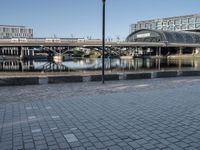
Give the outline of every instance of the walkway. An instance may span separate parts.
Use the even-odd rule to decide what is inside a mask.
[[[4,87],[0,87],[0,150],[16,150],[23,149],[30,150],[34,149],[41,150],[51,149],[76,150],[94,150],[99,149],[120,150],[122,149],[127,150],[138,149],[136,150],[161,149],[168,150],[172,149],[177,150],[181,149],[188,150],[200,150],[200,77],[189,77],[185,78],[178,78],[158,79],[108,82],[104,86],[99,82],[95,83],[89,82],[81,83],[48,85],[26,86]]]

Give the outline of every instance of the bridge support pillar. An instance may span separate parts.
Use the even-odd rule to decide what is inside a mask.
[[[196,54],[200,54],[200,48],[196,48],[194,49],[193,50],[193,54],[195,55]]]
[[[182,60],[180,59],[179,58],[178,65],[179,70],[181,70],[182,64]]]
[[[11,49],[11,55],[14,55],[14,51],[15,50]]]
[[[156,57],[160,56],[159,55],[159,48],[157,46],[156,51]]]
[[[21,50],[17,50],[19,51],[17,52],[19,57],[21,54]]]
[[[183,48],[181,46],[178,51],[178,54],[181,55],[183,54]]]
[[[24,57],[24,52],[23,47],[18,47],[18,51],[20,55],[20,59],[23,59]]]
[[[30,56],[30,49],[27,49],[27,55]]]
[[[161,47],[159,47],[159,51],[158,55],[161,56]]]
[[[17,51],[15,53],[17,57],[18,55],[18,50],[14,50]]]
[[[4,48],[2,48],[2,55],[4,55]]]

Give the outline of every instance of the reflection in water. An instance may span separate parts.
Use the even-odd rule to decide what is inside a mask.
[[[29,72],[36,71],[80,71],[78,70],[85,71],[89,70],[93,71],[97,70],[101,70],[102,60],[100,59],[72,59],[74,60],[70,60],[58,63],[45,61],[40,61],[34,60],[26,61],[10,60],[0,61],[0,70],[1,72],[14,71],[31,71]],[[105,67],[107,70],[116,71],[134,71],[155,70],[164,70],[173,69],[177,70],[184,69],[200,69],[200,59],[149,59],[151,58],[144,59],[140,58],[132,59],[109,59],[109,58],[105,60]]]

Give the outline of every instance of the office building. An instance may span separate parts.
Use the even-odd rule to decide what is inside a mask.
[[[33,38],[33,29],[28,27],[23,26],[7,25],[0,25],[0,39],[4,39],[19,38]]]
[[[130,33],[132,33],[138,30],[145,29],[162,30],[167,31],[165,30],[172,31],[198,31],[199,33],[200,29],[200,14],[192,14],[194,15],[181,16],[165,18],[155,19],[142,21],[138,21],[136,24],[132,24],[130,27]]]

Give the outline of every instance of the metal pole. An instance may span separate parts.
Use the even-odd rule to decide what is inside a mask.
[[[104,65],[105,57],[105,6],[106,0],[102,0],[103,4],[103,19],[102,24],[103,22],[102,27],[102,49],[103,47],[102,54],[102,84],[104,84],[104,75],[105,63]]]

